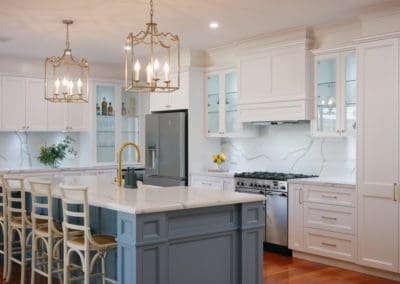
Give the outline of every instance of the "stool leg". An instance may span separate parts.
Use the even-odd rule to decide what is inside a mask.
[[[86,249],[84,252],[84,262],[85,262],[83,266],[84,272],[84,284],[89,284],[90,282],[90,253],[89,249]]]
[[[2,223],[3,243],[3,279],[6,279],[7,273],[8,254],[8,236],[7,223],[5,222]]]
[[[21,234],[21,272],[21,284],[25,283],[25,279],[26,263],[26,232],[25,228],[23,228]]]
[[[35,270],[36,266],[37,248],[37,239],[35,235],[33,233],[32,238],[32,253],[31,270],[31,284],[34,284],[35,280]]]
[[[63,283],[63,274],[61,268],[62,268],[60,263],[61,251],[61,245],[63,244],[62,239],[59,239],[54,246],[53,250],[54,256],[57,261],[56,266],[58,271],[58,277],[60,281],[60,283]]]
[[[102,284],[106,284],[106,274],[105,259],[106,255],[104,252],[101,256],[101,266],[102,280]]]
[[[48,239],[47,245],[48,261],[48,284],[51,284],[52,282],[52,269],[53,251],[53,241],[51,235]]]
[[[68,272],[69,264],[69,260],[67,246],[65,242],[64,244],[64,276],[64,284],[69,284],[69,270]]]
[[[7,271],[6,282],[9,283],[10,281],[11,275],[12,263],[11,259],[12,255],[12,251],[13,235],[13,230],[9,228],[8,231],[8,250],[7,265]]]

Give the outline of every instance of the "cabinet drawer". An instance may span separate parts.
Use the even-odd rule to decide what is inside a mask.
[[[191,186],[193,187],[206,188],[210,189],[223,190],[223,180],[222,178],[218,178],[198,176],[192,176],[191,181]]]
[[[312,229],[307,229],[307,227],[304,231],[304,237],[305,251],[309,253],[320,255],[325,257],[329,257],[352,262],[355,260],[355,241],[354,236],[345,234],[335,233]]]
[[[338,205],[351,207],[355,207],[356,201],[356,192],[354,189],[348,188],[322,186],[306,185],[304,188],[304,202],[308,202],[325,204],[332,205]]]
[[[327,205],[311,203],[304,203],[304,226],[309,228],[320,229],[341,233],[351,234],[355,234],[355,209],[350,207]]]

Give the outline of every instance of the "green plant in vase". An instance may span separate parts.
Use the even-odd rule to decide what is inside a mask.
[[[76,141],[67,135],[62,141],[57,144],[53,144],[50,146],[42,145],[40,148],[40,153],[38,157],[37,157],[40,162],[44,165],[49,166],[54,168],[58,167],[60,163],[64,160],[67,154],[70,154],[76,156],[78,152],[70,145]]]

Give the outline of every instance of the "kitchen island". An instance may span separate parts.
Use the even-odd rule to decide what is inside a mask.
[[[187,284],[254,284],[263,282],[263,251],[262,247],[264,227],[263,197],[259,195],[219,191],[207,189],[187,187],[155,187],[140,184],[138,189],[118,188],[113,181],[114,177],[110,175],[97,176],[55,176],[50,178],[53,184],[53,196],[58,199],[62,196],[59,187],[59,183],[84,185],[88,187],[88,198],[91,209],[91,221],[97,233],[114,233],[117,237],[118,247],[116,264],[111,261],[107,266],[109,270],[116,266],[118,283],[131,284]]]

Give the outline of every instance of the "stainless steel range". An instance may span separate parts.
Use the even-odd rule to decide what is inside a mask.
[[[257,194],[261,194],[266,196],[265,209],[266,218],[265,235],[264,241],[267,248],[274,250],[278,250],[282,252],[288,251],[288,202],[287,198],[288,194],[287,184],[287,180],[292,179],[314,177],[310,175],[278,173],[272,172],[246,172],[235,174],[236,191]]]

